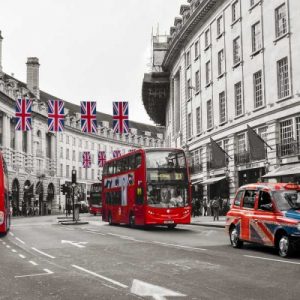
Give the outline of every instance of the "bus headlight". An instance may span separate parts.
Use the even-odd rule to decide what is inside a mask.
[[[0,224],[1,226],[4,222],[4,212],[2,211],[0,211]]]
[[[154,213],[153,212],[149,210],[148,212],[150,215],[154,215]]]

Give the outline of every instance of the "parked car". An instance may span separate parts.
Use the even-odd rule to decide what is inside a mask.
[[[288,183],[256,183],[242,186],[238,190],[234,200],[226,218],[226,229],[230,239],[231,245],[235,248],[241,248],[244,242],[251,242],[278,248],[278,252],[281,257],[288,257],[297,249],[299,249],[300,239],[300,185]]]

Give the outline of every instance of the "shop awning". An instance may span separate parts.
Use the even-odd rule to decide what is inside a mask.
[[[202,182],[202,184],[208,184],[206,185],[212,184],[219,181],[226,179],[226,176],[222,176],[220,177],[216,177],[210,178]]]
[[[265,178],[278,177],[292,175],[296,174],[300,174],[300,164],[295,164],[291,165],[285,165],[278,168],[270,172],[263,176],[261,177]]]
[[[202,180],[198,180],[200,179],[193,181],[191,182],[193,186],[194,185],[202,183]]]

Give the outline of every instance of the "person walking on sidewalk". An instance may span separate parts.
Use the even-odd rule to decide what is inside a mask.
[[[211,205],[212,206],[213,214],[213,219],[215,222],[215,220],[219,221],[219,215],[220,203],[217,197],[214,197],[214,198]]]
[[[207,199],[205,196],[203,199],[203,216],[207,216],[207,212],[208,206]]]

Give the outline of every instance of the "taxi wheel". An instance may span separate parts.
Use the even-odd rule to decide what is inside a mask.
[[[291,255],[293,251],[291,242],[289,237],[285,234],[284,234],[279,238],[278,245],[278,251],[280,256],[285,258],[290,256]]]
[[[243,246],[243,242],[239,239],[239,234],[236,227],[232,227],[230,230],[230,241],[233,248],[241,248]]]

